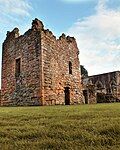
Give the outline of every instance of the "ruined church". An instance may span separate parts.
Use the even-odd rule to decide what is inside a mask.
[[[82,92],[81,78],[80,69],[80,64],[78,56],[79,52],[76,41],[74,37],[67,36],[67,38],[64,33],[57,39],[49,29],[45,29],[43,24],[39,19],[33,20],[31,29],[24,33],[24,35],[19,35],[19,29],[17,28],[10,32],[8,32],[2,48],[2,81],[1,96],[2,94],[1,101],[1,106],[26,106],[53,105],[64,104],[62,105],[79,104],[84,103],[84,98]]]
[[[83,94],[85,98],[85,102],[86,104],[95,103],[107,103],[116,102],[120,102],[120,71],[112,71],[114,72],[110,72],[96,75],[90,76],[89,76],[82,78],[83,90]]]

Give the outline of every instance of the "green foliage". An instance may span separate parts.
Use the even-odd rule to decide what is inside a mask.
[[[54,150],[95,150],[119,150],[120,146],[120,103],[114,104],[106,104],[86,105],[66,106],[32,107],[26,107],[0,108],[0,149],[3,150],[45,150],[49,149]]]
[[[88,72],[83,65],[80,65],[81,70],[81,74],[83,78],[89,77],[88,76]]]

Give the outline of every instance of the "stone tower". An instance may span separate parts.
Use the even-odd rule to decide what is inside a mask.
[[[32,23],[32,28],[27,31],[24,35],[19,36],[19,30],[20,29],[16,28],[12,31],[7,33],[7,36],[3,44],[2,63],[2,89],[1,91],[2,95],[1,106],[14,106],[19,105],[23,106],[32,105],[48,105],[67,104],[65,105],[73,104],[77,104],[84,103],[82,92],[81,81],[80,68],[79,70],[80,65],[78,56],[79,52],[76,42],[75,38],[67,36],[67,38],[64,33],[57,40],[50,30],[45,30],[43,24],[40,20],[36,19]]]

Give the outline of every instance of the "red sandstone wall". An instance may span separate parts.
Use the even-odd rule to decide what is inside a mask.
[[[17,33],[19,32],[15,33],[14,31],[10,33],[9,34],[3,44],[3,52],[2,71],[2,100],[1,105],[39,105],[41,101],[39,101],[41,96],[40,93],[40,60],[40,32],[36,32],[32,30],[30,30],[27,32],[22,36],[15,37],[15,34],[19,34]],[[15,72],[15,66],[16,58],[20,58],[19,57],[21,58],[21,72],[20,76],[16,81]]]
[[[80,70],[79,71],[80,65],[78,57],[78,53],[79,53],[76,42],[74,38],[66,37],[63,34],[57,41],[53,34],[48,30],[44,30],[44,26],[40,20],[36,19],[32,21],[32,29],[28,30],[23,36],[19,36],[19,31],[16,27],[12,32],[7,32],[7,37],[3,44],[3,49],[2,72],[2,98],[1,105],[48,105],[61,104],[65,104],[65,92],[64,94],[65,87],[70,87],[70,104],[74,104],[83,103],[83,99],[81,83]],[[15,73],[15,64],[17,58],[21,58],[21,71],[20,76],[16,78]],[[69,74],[69,61],[73,62],[72,63],[72,70],[73,74]]]
[[[114,72],[112,72],[98,75],[90,76],[89,78],[95,86],[98,94],[99,93],[100,93],[107,96],[108,98],[108,101],[106,99],[102,102],[112,102],[113,100],[113,102],[117,100],[118,101],[120,101],[120,72],[118,71]],[[100,83],[101,83],[102,87],[99,88],[101,89],[97,88],[97,84]],[[111,98],[108,97],[110,97],[111,95]]]
[[[43,91],[44,99],[44,103],[45,105],[58,104],[65,104],[65,92],[64,94],[65,87],[70,87],[70,104],[72,104],[83,103],[83,99],[81,83],[80,84],[81,79],[80,75],[80,71],[79,69],[80,65],[78,57],[78,50],[76,42],[74,38],[67,37],[67,39],[64,35],[57,40],[56,39],[50,31],[47,30],[42,32],[42,36],[41,41],[42,45],[41,50],[42,48],[43,60],[43,79],[44,77],[43,83],[44,93]],[[72,74],[73,75],[69,74],[69,61],[73,62],[72,63]]]

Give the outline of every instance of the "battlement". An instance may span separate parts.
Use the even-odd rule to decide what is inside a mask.
[[[74,42],[75,40],[75,38],[74,37],[66,36],[63,32],[62,34],[59,38],[59,40],[65,39],[66,40],[68,41],[66,42]]]
[[[44,29],[44,25],[43,25],[42,21],[38,20],[40,19],[35,18],[32,22],[32,29],[35,30],[43,30]]]
[[[19,31],[19,29],[17,27],[15,28],[10,32],[11,31],[7,31],[6,38],[6,40],[10,39],[14,39],[19,37],[20,36]]]
[[[27,31],[22,35],[20,36],[24,36],[30,33],[31,32],[42,32],[42,30],[45,34],[47,36],[51,38],[53,38],[58,41],[65,40],[67,41],[65,42],[76,42],[75,38],[74,37],[66,36],[63,32],[62,35],[60,37],[59,36],[57,40],[56,36],[52,33],[53,32],[48,29],[44,29],[44,25],[43,22],[36,18],[32,21],[32,24],[31,29],[30,29]],[[11,31],[7,31],[5,42],[12,41],[20,37],[19,29],[17,27],[15,28]]]

